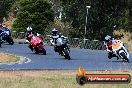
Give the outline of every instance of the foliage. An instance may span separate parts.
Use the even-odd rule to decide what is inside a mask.
[[[13,0],[0,0],[0,23],[4,22],[3,21],[3,18],[6,17],[7,18],[8,17],[8,13],[13,3]]]
[[[44,33],[46,27],[54,21],[54,12],[51,5],[48,0],[21,0],[19,1],[20,7],[20,8],[17,14],[17,17],[15,21],[14,22],[13,26],[13,30],[20,31],[26,31],[26,28],[29,26],[31,26],[33,29],[34,30],[40,33]]]
[[[66,22],[62,22],[61,20],[55,19],[53,24],[50,25],[45,29],[45,33],[49,35],[49,33],[50,35],[53,28],[57,28],[59,31],[60,32],[65,36],[70,37],[75,37],[71,35],[74,35],[75,31],[75,30],[71,25],[70,23]]]
[[[115,30],[113,27],[115,24],[117,28],[116,29],[121,28],[125,28],[129,21],[129,10],[128,3],[124,1],[122,3],[122,0],[62,0],[63,13],[63,17],[62,21],[71,23],[72,26],[76,31],[74,34],[74,37],[82,37],[86,36],[86,38],[93,39],[100,39],[104,37],[104,36],[108,34],[111,35],[113,34],[113,30]],[[87,25],[87,33],[85,36],[84,33],[85,22],[86,14],[88,18],[87,21],[89,22],[85,25]],[[87,11],[86,6],[89,5],[92,7],[89,9],[88,10],[88,15],[87,15]],[[78,32],[79,35],[76,35],[77,32]]]

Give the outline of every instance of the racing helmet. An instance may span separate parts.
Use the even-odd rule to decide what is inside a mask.
[[[7,27],[5,24],[2,25],[4,28]]]
[[[55,28],[53,28],[52,33],[54,35],[56,35],[58,32],[59,31]]]
[[[107,42],[110,41],[112,37],[109,35],[108,34],[105,38],[106,43]]]
[[[29,26],[27,29],[27,31],[32,31],[32,27]]]

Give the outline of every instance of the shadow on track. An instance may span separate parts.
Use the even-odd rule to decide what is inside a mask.
[[[127,62],[122,60],[118,61],[119,60],[115,61],[109,61],[109,62],[120,63],[118,62],[124,63],[128,63],[128,64],[132,63],[132,61]]]

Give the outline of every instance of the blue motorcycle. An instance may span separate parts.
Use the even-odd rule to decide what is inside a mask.
[[[15,44],[14,43],[13,39],[12,38],[9,30],[2,30],[0,34],[0,47],[2,43],[7,42],[11,45]]]

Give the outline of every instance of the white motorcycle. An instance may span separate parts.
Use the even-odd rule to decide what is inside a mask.
[[[115,42],[116,43],[112,44],[112,50],[113,54],[118,58],[123,60],[124,61],[130,62],[129,61],[129,55],[128,51],[123,44],[124,43],[119,40],[115,40]],[[111,51],[107,51],[110,52],[111,52]]]

